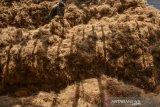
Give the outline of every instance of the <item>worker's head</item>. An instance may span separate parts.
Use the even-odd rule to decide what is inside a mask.
[[[64,8],[65,6],[66,5],[62,2],[59,2],[59,7]]]

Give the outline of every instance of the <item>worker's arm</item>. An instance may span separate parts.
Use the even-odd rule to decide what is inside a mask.
[[[52,7],[49,13],[49,17],[48,15],[49,19],[50,20],[55,16],[56,16],[57,13],[56,12],[57,5],[56,5]]]

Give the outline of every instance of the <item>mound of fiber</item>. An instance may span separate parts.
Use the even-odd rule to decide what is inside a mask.
[[[2,5],[0,8],[0,26],[2,28],[4,28],[8,26],[14,26],[20,28],[31,28],[29,29],[37,28],[49,22],[48,16],[49,14],[50,9],[53,4],[54,3],[55,5],[55,2],[49,2],[46,1],[39,4],[36,4],[32,2],[27,1],[23,3],[23,1],[20,2],[12,3],[12,6],[8,6]]]
[[[0,28],[4,28],[8,26],[14,26],[20,28],[31,28],[29,29],[37,28],[46,24],[49,23],[48,17],[51,7],[57,3],[57,0],[52,2],[47,0],[30,0],[28,1],[16,1],[8,2],[12,4],[11,5],[3,4],[2,2],[0,9]],[[117,14],[122,13],[129,9],[134,9],[137,7],[141,7],[146,5],[146,3],[142,0],[118,0],[112,1],[114,0],[98,1],[99,0],[93,1],[82,1],[68,0],[66,4],[66,12],[65,17],[70,24],[72,26],[84,23],[86,24],[91,19],[100,19],[105,16],[111,17],[116,15]]]

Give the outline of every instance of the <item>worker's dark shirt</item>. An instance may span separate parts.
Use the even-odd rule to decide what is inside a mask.
[[[65,10],[59,7],[58,4],[57,4],[53,6],[50,13],[50,18],[52,18],[57,15],[60,16],[64,16],[64,12]]]

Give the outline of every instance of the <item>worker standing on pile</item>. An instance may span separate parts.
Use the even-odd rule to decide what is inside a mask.
[[[63,19],[65,10],[65,3],[63,2],[59,2],[59,3],[53,6],[49,14],[49,20],[53,20],[51,19],[54,18],[57,14],[61,20]]]
[[[49,14],[49,20],[53,20],[51,19],[55,17],[55,16],[59,16],[61,27],[61,37],[64,38],[65,38],[64,35],[64,18],[63,20],[64,16],[65,8],[65,3],[63,3],[67,0],[63,1],[62,1],[57,4],[53,6]]]

